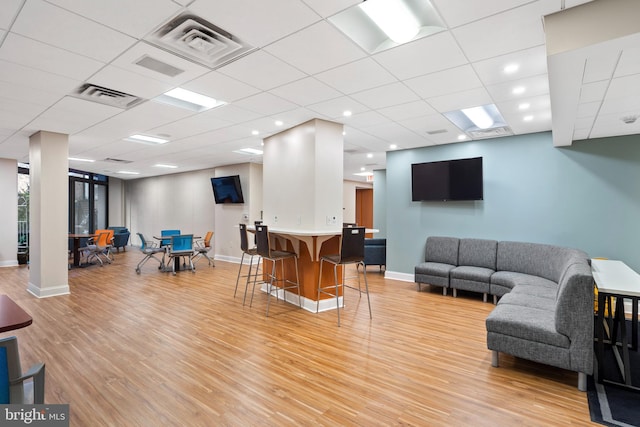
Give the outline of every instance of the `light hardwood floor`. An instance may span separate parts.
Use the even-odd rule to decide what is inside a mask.
[[[242,292],[234,300],[233,293],[238,265],[217,260],[215,268],[208,267],[205,259],[198,262],[196,273],[162,274],[150,261],[138,276],[133,269],[142,256],[134,247],[116,255],[114,264],[70,270],[69,275],[70,295],[39,299],[27,293],[28,269],[24,267],[0,268],[0,292],[6,293],[33,316],[33,325],[1,336],[18,336],[23,367],[40,360],[46,363],[46,403],[70,403],[71,426],[202,426],[349,425],[372,426],[412,425],[419,426],[545,426],[591,425],[585,393],[577,391],[577,374],[501,355],[501,368],[491,368],[484,321],[493,306],[482,302],[480,295],[442,296],[440,288],[417,292],[415,284],[384,279],[375,266],[368,269],[373,317],[370,321],[365,298],[359,300],[357,292],[348,289],[341,327],[337,327],[335,311],[315,314],[273,299],[268,319],[265,315],[266,294],[256,292],[253,308],[242,306]]]

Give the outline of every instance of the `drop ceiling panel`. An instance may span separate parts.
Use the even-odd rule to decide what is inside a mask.
[[[363,58],[366,54],[350,40],[336,29],[326,22],[322,21],[280,40],[265,48],[270,53],[309,74],[315,74]]]
[[[361,2],[361,0],[302,0],[317,13],[321,16],[325,18],[335,14],[345,9],[355,5]]]
[[[432,143],[441,144],[453,142],[457,142],[458,135],[462,134],[463,132],[441,115],[437,114],[436,115],[432,115],[405,120],[400,122],[401,125],[424,137],[429,139]]]
[[[410,119],[416,117],[424,116],[437,113],[429,104],[421,100],[385,108],[379,109],[378,112],[391,119],[391,120],[398,121]]]
[[[486,0],[480,1],[458,0],[430,0],[449,27],[452,28],[500,13],[517,7],[530,2],[530,0]]]
[[[79,80],[84,80],[91,75],[100,69],[104,64],[96,60],[92,59],[27,38],[13,33],[9,33],[0,48],[0,59],[30,67],[40,70]]]
[[[351,98],[346,96],[308,106],[309,109],[332,119],[344,119],[343,113],[346,111],[351,111],[354,115],[368,110],[368,108]]]
[[[315,77],[345,94],[353,93],[392,83],[398,81],[395,77],[371,58],[366,58],[317,74]]]
[[[599,100],[594,102],[584,103],[579,104],[576,114],[577,119],[588,117],[593,118],[597,115],[602,103]]]
[[[26,2],[19,16],[11,30],[26,37],[33,39],[88,57],[104,62],[108,61],[135,43],[134,39],[119,32],[45,2],[37,0],[31,0]]]
[[[275,114],[296,108],[296,105],[277,96],[271,94],[267,92],[264,92],[259,94],[246,98],[235,103],[238,107],[264,115]]]
[[[102,69],[90,78],[89,82],[100,86],[140,97],[144,99],[151,99],[173,88],[171,84],[150,78],[121,68],[108,65]]]
[[[446,112],[459,109],[491,104],[493,103],[493,100],[485,88],[482,87],[478,88],[427,99],[427,101],[437,112]]]
[[[224,101],[229,103],[258,93],[260,90],[216,71],[212,71],[191,81],[181,86],[186,89],[209,96],[215,99]]]
[[[406,81],[406,84],[414,91],[423,98],[431,98],[440,96],[446,94],[464,91],[470,89],[481,87],[482,85],[473,68],[469,65],[466,65],[417,77]]]
[[[587,103],[597,101],[603,99],[607,91],[609,84],[609,80],[605,81],[597,81],[593,83],[583,84],[581,88],[579,103]]]
[[[2,99],[2,103],[6,105],[8,109],[22,110],[21,104],[35,106],[24,111],[25,113],[34,114],[39,111],[41,111],[62,98],[63,94],[58,94],[50,92],[44,92],[37,88],[28,87],[13,83],[0,81],[0,99]]]
[[[467,59],[450,33],[442,32],[385,51],[372,56],[375,60],[399,79],[406,79],[456,67],[468,63]]]
[[[532,48],[473,63],[473,67],[483,84],[489,85],[501,83],[547,73],[546,60],[546,49],[544,45],[540,45]],[[519,67],[517,71],[509,73],[504,72],[505,67],[516,63]]]
[[[640,48],[628,48],[623,50],[620,60],[616,69],[614,77],[621,77],[633,74],[640,74]]]
[[[249,85],[265,90],[280,86],[302,78],[306,76],[305,74],[281,60],[271,55],[264,51],[256,51],[237,60],[228,65],[218,68],[217,71],[241,81]]]
[[[638,102],[638,97],[633,95],[622,98],[608,98],[603,101],[599,113],[602,114],[616,114],[621,118],[628,115],[635,116],[640,116],[640,110]]]
[[[199,15],[225,30],[245,40],[254,47],[263,47],[279,39],[308,26],[320,19],[319,15],[301,1],[297,0],[272,0],[267,2],[251,0],[236,0],[232,1],[218,0],[197,0],[189,7]]]
[[[547,78],[547,75],[541,75],[505,83],[488,86],[487,89],[489,93],[496,102],[521,99],[549,93],[549,86]],[[520,94],[514,94],[513,91],[515,87],[524,87],[525,91]]]
[[[613,79],[611,82],[607,92],[605,101],[616,99],[623,99],[629,97],[635,97],[637,101],[640,97],[640,74],[636,74]]]
[[[215,130],[224,127],[231,126],[233,123],[217,118],[212,114],[213,109],[202,113],[156,127],[150,130],[156,135],[167,134],[171,140],[181,139]]]
[[[22,6],[23,0],[4,0],[0,2],[0,29],[8,30],[10,26],[14,20],[21,6]]]
[[[624,124],[620,119],[620,115],[616,114],[600,114],[595,121],[593,128],[589,136],[591,138],[599,138],[608,136],[612,134],[619,135],[623,135],[640,134],[640,120],[636,120],[636,122],[631,124]]]
[[[134,1],[126,0],[92,1],[64,0],[46,0],[49,2],[83,16],[136,38],[141,38],[153,30],[160,22],[168,20],[180,10],[180,6],[170,0],[138,0]]]
[[[271,92],[276,95],[289,101],[302,106],[313,104],[335,98],[340,97],[342,94],[329,86],[312,77],[308,77],[285,85],[272,90]]]
[[[29,127],[55,132],[67,134],[74,134],[97,123],[122,112],[121,109],[97,103],[86,101],[71,97],[65,97],[60,101],[37,117],[34,121],[29,124]]]
[[[390,123],[391,120],[379,113],[374,111],[367,111],[362,113],[356,114],[343,120],[351,126],[356,127],[361,129],[365,129],[368,127],[375,126],[384,123]]]
[[[178,86],[193,79],[205,74],[211,70],[168,52],[152,46],[144,42],[138,42],[137,44],[113,61],[112,65],[134,73],[176,86]],[[184,71],[174,77],[172,77],[136,64],[144,55],[170,65]]]
[[[612,78],[616,67],[621,55],[621,51],[613,51],[602,52],[595,56],[587,58],[583,78],[583,83],[591,83],[605,80],[608,81]]]
[[[404,84],[398,82],[376,88],[367,90],[357,93],[352,94],[351,97],[368,107],[374,109],[393,106],[413,101],[419,100],[419,97]]]
[[[453,29],[452,33],[459,43],[467,58],[472,62],[490,58],[544,44],[545,40],[541,16],[558,10],[558,0],[539,0],[511,10]],[[515,38],[514,34],[519,34]]]
[[[0,81],[25,88],[35,89],[38,91],[33,93],[33,101],[37,103],[40,94],[46,93],[39,102],[44,105],[49,105],[63,95],[68,93],[80,85],[81,81],[25,66],[19,64],[6,61],[0,61]]]
[[[233,123],[239,123],[249,121],[261,117],[261,115],[243,108],[240,108],[235,104],[231,105],[225,105],[218,107],[214,109],[210,112],[211,116],[219,119],[227,121]]]
[[[432,143],[426,138],[417,134],[406,128],[396,123],[385,123],[367,128],[367,132],[380,138],[388,142],[389,144],[394,143],[403,148],[410,148],[414,147],[432,145]]]

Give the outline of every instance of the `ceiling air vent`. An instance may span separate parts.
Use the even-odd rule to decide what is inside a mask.
[[[115,163],[122,164],[127,164],[132,163],[132,161],[120,159],[112,158],[105,158],[103,161]]]
[[[180,16],[159,29],[146,39],[157,46],[212,68],[219,67],[248,53],[254,49],[237,37],[199,17],[189,14]]]
[[[151,57],[147,55],[145,55],[135,62],[135,64],[170,77],[174,77],[185,71],[181,69]]]
[[[127,109],[143,101],[143,99],[130,94],[87,83],[82,85],[73,93],[71,95],[78,98],[100,103],[119,108]]]
[[[513,131],[507,126],[498,127],[488,129],[484,129],[470,130],[466,133],[474,139],[492,138],[513,135]]]
[[[448,131],[445,129],[436,129],[438,130],[426,131],[426,133],[430,135],[433,135],[445,133]]]

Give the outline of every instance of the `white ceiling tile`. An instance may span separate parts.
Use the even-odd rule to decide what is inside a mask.
[[[349,94],[395,82],[396,78],[376,62],[370,58],[366,58],[317,74],[315,77],[345,94]]]
[[[628,115],[633,116],[640,116],[640,110],[638,107],[638,96],[631,94],[629,96],[620,98],[605,98],[598,113],[601,114],[616,114],[621,118]]]
[[[284,123],[283,127],[285,128],[297,125],[308,121],[315,118],[329,120],[329,117],[323,115],[313,111],[306,108],[297,108],[269,117],[272,119],[276,119],[280,120]],[[278,131],[282,130],[280,128]]]
[[[224,127],[230,126],[234,123],[215,117],[215,110],[210,110],[166,124],[157,127],[152,129],[153,133],[157,135],[164,134],[169,135],[169,139],[173,140],[180,139],[212,131]]]
[[[368,107],[374,109],[392,106],[402,104],[413,101],[419,100],[419,97],[404,84],[398,82],[376,88],[367,90],[357,93],[352,94],[351,97]]]
[[[95,124],[109,118],[122,112],[123,110],[102,104],[87,101],[71,97],[66,97],[38,116],[30,125],[35,128],[55,132],[67,134],[74,134]]]
[[[362,113],[356,114],[348,118],[345,118],[345,122],[346,122],[351,126],[359,128],[366,128],[368,127],[391,122],[391,120],[377,112],[373,111],[367,111]]]
[[[396,121],[400,121],[428,115],[435,114],[436,112],[429,104],[421,100],[404,104],[378,109],[377,111],[392,120]]]
[[[180,10],[180,6],[169,0],[109,0],[108,2],[98,1],[58,0],[46,0],[65,9],[84,16],[90,19],[139,39],[143,37],[157,26],[159,22],[167,20]]]
[[[361,0],[303,0],[304,2],[320,15],[325,18],[335,14],[345,9],[355,5],[361,2]]]
[[[557,0],[539,0],[500,14],[467,24],[451,31],[469,60],[473,62],[544,44],[545,40],[543,28],[542,17],[547,14],[556,10],[558,5]]]
[[[574,7],[579,5],[591,2],[592,0],[565,0],[565,7],[568,8]]]
[[[196,0],[189,8],[215,25],[245,40],[254,47],[263,47],[279,39],[308,26],[322,18],[300,0],[271,0],[267,2],[250,0],[235,0],[231,2],[223,0]]]
[[[314,74],[363,58],[366,54],[350,40],[336,29],[326,22],[322,21],[280,40],[265,48],[270,53],[309,74]]]
[[[368,108],[351,98],[346,96],[308,106],[309,109],[332,119],[348,119],[343,116],[344,111],[351,111],[354,115],[368,110]]]
[[[614,77],[621,77],[633,74],[640,74],[640,48],[629,48],[623,50],[620,60],[616,69]]]
[[[297,69],[264,51],[259,50],[234,61],[230,64],[216,69],[221,73],[252,86],[265,90],[280,86],[305,77],[306,75]]]
[[[592,57],[587,58],[583,78],[583,83],[589,83],[606,80],[607,81],[613,77],[616,66],[620,58],[621,52],[619,51],[610,51],[606,52],[600,52]]]
[[[32,104],[35,108],[31,111],[41,111],[41,107],[47,107],[59,101],[65,94],[46,91],[36,87],[24,86],[20,83],[0,81],[0,97],[8,104],[19,101],[28,104]]]
[[[9,83],[23,87],[28,87],[44,92],[56,95],[53,99],[58,99],[60,95],[67,94],[80,85],[81,81],[55,74],[14,63],[0,60],[0,81]],[[46,104],[51,101],[45,101]]]
[[[449,32],[442,32],[397,47],[374,55],[373,58],[396,77],[400,79],[406,79],[455,67],[468,63],[467,59]]]
[[[279,97],[266,92],[264,92],[241,100],[235,103],[238,107],[252,111],[264,115],[275,114],[296,108],[296,105]]]
[[[335,98],[340,97],[341,93],[312,77],[308,77],[272,90],[271,92],[276,95],[299,105],[304,106]]]
[[[8,30],[11,24],[14,20],[21,6],[22,6],[23,0],[3,0],[0,4],[0,29]]]
[[[579,104],[576,114],[577,119],[588,117],[596,117],[601,106],[601,101],[597,101],[595,102],[583,103]]]
[[[640,74],[636,74],[613,79],[610,84],[606,96],[606,100],[621,99],[631,97],[636,97],[636,103],[640,96]]]
[[[181,86],[184,88],[219,100],[227,102],[233,102],[238,100],[255,94],[262,91],[252,86],[248,85],[233,78],[220,73],[216,71],[212,71]]]
[[[585,103],[597,101],[603,99],[609,85],[609,80],[605,81],[597,81],[593,83],[583,84],[581,90],[579,102],[581,103]]]
[[[489,93],[496,103],[497,102],[518,99],[522,99],[549,93],[549,85],[547,75],[540,75],[519,80],[488,86],[487,89]],[[517,87],[524,87],[525,91],[520,94],[514,94],[513,89]]]
[[[407,148],[431,145],[431,141],[427,138],[416,133],[396,123],[385,123],[367,128],[366,132],[372,135],[374,135],[390,143],[396,143],[402,148]]]
[[[240,108],[235,104],[232,105],[224,105],[211,110],[210,114],[214,117],[223,120],[233,123],[240,123],[256,119],[262,116],[252,111],[246,109]]]
[[[9,33],[6,38],[0,49],[0,59],[30,67],[40,70],[79,80],[84,80],[91,75],[100,69],[104,64],[98,61],[60,49],[45,44],[13,33]]]
[[[575,129],[574,132],[573,137],[573,141],[575,141],[584,140],[588,138],[590,131],[590,129]]]
[[[90,78],[89,82],[100,86],[133,95],[146,99],[151,99],[173,88],[173,85],[138,74],[121,68],[108,65],[102,69]]]
[[[478,76],[484,85],[490,85],[547,73],[546,60],[546,49],[544,45],[540,45],[532,48],[519,51],[481,61],[476,62],[472,65]],[[516,64],[519,66],[518,70],[512,73],[505,73],[504,68],[508,65]]]
[[[493,100],[487,91],[487,90],[482,87],[461,92],[458,92],[427,99],[428,103],[438,112],[445,112],[483,105],[492,104]]]
[[[135,43],[135,39],[97,23],[40,0],[31,0],[26,2],[18,18],[11,28],[12,32],[88,57],[104,62],[108,61]]]
[[[483,86],[478,78],[473,68],[469,65],[462,66],[409,79],[405,83],[414,91],[423,98],[431,98],[440,96],[446,94],[458,92]]]
[[[494,15],[530,2],[530,0],[486,0],[480,1],[458,0],[430,0],[441,16],[450,28],[454,28],[464,24]]]

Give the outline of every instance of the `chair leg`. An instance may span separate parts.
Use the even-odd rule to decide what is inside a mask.
[[[324,260],[322,258],[320,261],[319,276],[318,283],[317,298],[316,313],[320,312],[319,311],[319,306],[321,289],[322,283],[321,285],[322,277],[322,269]]]
[[[339,297],[339,283],[337,273],[337,269],[338,265],[336,263],[334,266],[335,293],[338,324],[338,328],[340,325],[340,316]],[[343,268],[343,275],[344,273],[344,266]],[[344,300],[344,295],[343,298]]]
[[[296,280],[298,295],[299,303],[299,307],[302,308],[301,297],[300,289],[299,276],[298,265],[297,261],[297,257],[294,257],[295,266],[296,272]]]
[[[369,291],[368,287],[368,283],[366,273],[366,269],[367,268],[363,269],[363,272],[365,284],[365,289],[367,297],[368,306],[370,315],[370,319],[372,319],[372,313],[370,301]]]
[[[236,296],[237,290],[243,264],[243,261],[245,254],[243,251],[241,258],[240,266],[239,266],[237,278],[234,291],[234,299]],[[245,291],[245,297],[246,295],[246,289]]]
[[[268,317],[271,295],[274,279],[276,275],[276,262],[275,260],[271,262],[273,262],[272,269],[272,273],[269,281],[267,287],[267,302],[266,313],[266,317]],[[278,295],[277,286],[276,289],[276,297],[278,300]],[[284,273],[284,268],[283,271]]]

